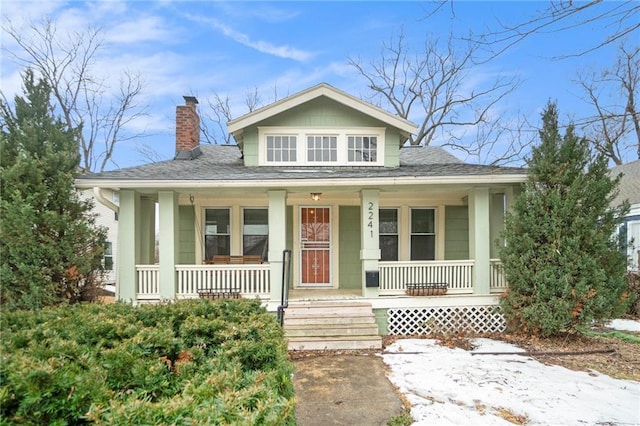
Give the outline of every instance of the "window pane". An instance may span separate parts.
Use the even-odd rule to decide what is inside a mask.
[[[381,235],[380,239],[381,261],[398,261],[398,235]]]
[[[411,235],[411,260],[435,260],[435,235]]]
[[[380,234],[398,234],[397,210],[395,209],[379,209],[379,230]]]
[[[206,209],[206,227],[205,232],[207,235],[218,234],[227,234],[230,232],[230,228],[229,209]]]
[[[264,235],[245,235],[243,238],[243,255],[258,255],[262,257],[263,261],[267,261],[268,245],[268,236]]]
[[[214,255],[230,255],[230,236],[218,235],[207,235],[205,238],[205,259],[212,259]]]
[[[435,220],[434,209],[411,209],[411,234],[420,233],[424,234],[427,233],[435,233]]]

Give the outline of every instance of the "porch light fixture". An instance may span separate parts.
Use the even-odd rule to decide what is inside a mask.
[[[311,199],[314,201],[319,201],[322,194],[323,193],[310,193]]]

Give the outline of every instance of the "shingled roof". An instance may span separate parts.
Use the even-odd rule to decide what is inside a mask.
[[[611,170],[611,175],[615,177],[622,173],[623,175],[620,183],[618,196],[613,200],[612,205],[617,206],[622,204],[624,200],[629,200],[629,204],[640,204],[640,160],[636,160],[613,168]]]
[[[232,180],[243,181],[251,180],[260,181],[295,179],[307,179],[392,178],[405,177],[429,177],[495,175],[522,175],[527,172],[522,168],[478,165],[464,163],[440,147],[407,147],[400,150],[400,166],[396,168],[360,166],[327,167],[265,166],[244,166],[241,152],[236,145],[201,145],[202,155],[190,161],[178,160],[171,160],[139,166],[80,176],[77,180],[78,187],[89,186],[89,182],[110,181],[228,181]]]

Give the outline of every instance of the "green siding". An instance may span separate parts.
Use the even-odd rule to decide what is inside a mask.
[[[339,211],[339,287],[343,289],[358,289],[362,287],[362,270],[360,258],[360,206],[340,206]]]
[[[388,127],[386,124],[356,110],[325,97],[320,97],[269,118],[255,125],[245,128],[243,132],[243,152],[245,166],[258,166],[258,126],[295,127],[299,128],[322,127],[347,127],[351,128],[364,127]],[[385,167],[398,167],[398,161],[400,142],[399,132],[395,129],[387,129],[385,136],[386,143],[385,150]]]
[[[378,327],[379,334],[382,336],[388,335],[388,309],[374,309],[373,311],[375,318],[376,323]]]
[[[195,218],[193,206],[179,206],[179,225],[178,248],[178,264],[196,264],[195,253],[196,246],[195,237]]]
[[[490,253],[490,258],[499,258],[499,247],[501,243],[501,234],[504,229],[504,215],[505,203],[504,194],[500,193],[491,195],[490,228],[490,236],[491,240]]]
[[[463,260],[469,258],[469,227],[468,206],[445,206],[445,260]]]
[[[285,244],[287,249],[293,250],[293,206],[287,206],[286,209],[286,237],[285,235],[286,240]],[[291,272],[293,272],[294,265],[296,256],[292,251],[292,263],[291,268],[292,268]],[[289,288],[294,288],[294,283],[292,278]]]

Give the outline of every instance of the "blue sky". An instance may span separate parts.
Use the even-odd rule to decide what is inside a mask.
[[[547,6],[547,2],[507,2],[455,1],[429,17],[433,5],[427,2],[355,1],[219,2],[201,1],[89,1],[5,1],[1,4],[3,20],[19,28],[27,20],[38,20],[44,16],[56,19],[60,30],[84,28],[88,25],[103,27],[106,43],[92,71],[115,88],[120,74],[127,69],[141,73],[146,84],[141,103],[148,105],[148,115],[132,124],[128,131],[144,133],[144,137],[122,142],[116,150],[115,161],[108,168],[136,165],[148,161],[139,154],[140,145],[147,145],[162,159],[170,159],[174,152],[174,125],[175,106],[183,103],[182,95],[196,95],[202,111],[206,113],[207,100],[214,92],[231,97],[234,117],[245,113],[242,104],[246,91],[257,88],[263,103],[289,95],[324,81],[361,98],[369,95],[365,81],[346,63],[349,56],[366,62],[379,57],[381,44],[402,29],[411,47],[418,49],[427,37],[446,37],[452,30],[457,36],[498,27],[499,23],[517,23],[530,18]],[[473,69],[468,85],[479,84],[490,75],[517,76],[522,82],[519,88],[498,106],[502,110],[524,114],[534,124],[538,124],[540,113],[549,99],[557,100],[563,120],[578,119],[588,113],[579,97],[580,91],[572,81],[580,71],[601,70],[616,61],[614,46],[569,59],[553,60],[554,56],[579,52],[599,41],[610,29],[598,24],[532,36],[507,51],[496,60]],[[20,88],[19,70],[4,50],[16,48],[4,32],[1,71],[3,94],[10,100]]]

